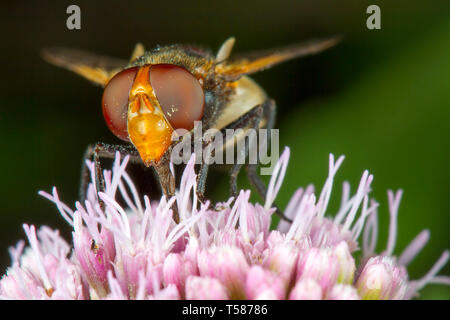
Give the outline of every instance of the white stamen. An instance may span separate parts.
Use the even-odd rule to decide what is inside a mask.
[[[366,225],[364,229],[363,240],[363,251],[364,257],[369,257],[374,253],[377,242],[378,234],[378,214],[377,210],[378,204],[375,204],[373,212],[369,216],[367,220]],[[376,203],[373,200],[372,203]]]
[[[72,226],[73,226],[73,211],[59,199],[56,187],[52,187],[52,195],[48,194],[48,193],[43,191],[39,191],[38,194],[46,198],[55,204],[62,217]]]
[[[387,246],[386,251],[386,255],[392,255],[395,247],[397,231],[398,209],[399,205],[402,195],[402,190],[398,190],[395,195],[391,190],[388,190],[388,194],[389,210],[390,216],[389,233]]]
[[[121,223],[122,228],[124,232],[127,236],[129,238],[131,238],[131,231],[128,217],[125,211],[124,210],[115,200],[105,193],[99,191],[99,195],[101,199],[105,202],[105,204],[112,206],[119,214],[121,218],[119,220]]]
[[[436,274],[441,270],[448,261],[450,257],[450,251],[446,250],[447,251],[444,251],[442,255],[425,276],[418,280],[414,282],[414,291],[418,291],[422,289],[424,286],[432,281],[436,279]]]
[[[345,158],[344,156],[340,156],[336,162],[334,162],[334,155],[330,153],[329,158],[329,174],[319,197],[318,204],[318,212],[317,217],[323,217],[328,206],[328,205],[332,190],[334,177]]]
[[[21,240],[20,240],[15,247],[10,247],[9,250],[8,249],[12,261],[12,265],[13,267],[18,266],[20,262],[19,260],[21,255],[22,255],[25,244],[25,241]]]
[[[264,207],[267,211],[272,206],[284,179],[290,155],[290,150],[287,146],[282,154],[273,171],[269,184]]]
[[[428,241],[430,237],[430,232],[427,230],[423,230],[423,231],[419,233],[403,252],[400,256],[397,262],[401,265],[408,265],[417,255],[423,248],[426,244]]]
[[[369,190],[369,187],[373,179],[373,176],[369,174],[367,170],[365,170],[362,177],[351,209],[346,218],[343,229],[348,231],[350,227],[353,222],[354,219],[357,211],[365,195]]]
[[[35,227],[33,225],[29,226],[25,223],[23,226],[24,229],[30,244],[32,248],[36,263],[45,288],[48,291],[52,290],[52,286],[51,284],[45,268],[42,254],[40,250],[39,241],[37,240]]]

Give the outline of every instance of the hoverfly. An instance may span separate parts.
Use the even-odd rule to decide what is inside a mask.
[[[129,143],[125,145],[115,145],[100,143],[88,146],[84,159],[94,159],[97,191],[104,191],[104,181],[101,172],[100,158],[113,158],[116,151],[127,154],[147,167],[153,167],[157,175],[163,193],[168,199],[175,194],[175,180],[170,168],[170,157],[174,144],[171,140],[172,132],[181,128],[192,132],[195,121],[201,121],[204,129],[214,128],[218,130],[244,128],[273,128],[276,105],[258,84],[251,79],[248,75],[291,59],[317,53],[335,45],[338,41],[337,36],[321,40],[315,40],[284,48],[229,57],[235,41],[233,37],[225,41],[216,55],[206,50],[192,46],[174,45],[157,47],[150,51],[145,51],[142,44],[137,44],[129,61],[94,55],[83,51],[60,48],[46,49],[42,55],[48,62],[70,70],[103,87],[102,106],[103,114],[108,127],[115,136]],[[265,199],[266,188],[256,170],[256,164],[246,164],[248,179],[261,196]],[[198,177],[197,192],[199,199],[203,199],[208,168],[208,164],[201,162]],[[243,164],[234,164],[230,172],[230,196],[237,196],[237,177]],[[82,170],[81,200],[85,199],[85,185],[88,178],[87,169]],[[173,218],[178,223],[179,217],[175,207]]]

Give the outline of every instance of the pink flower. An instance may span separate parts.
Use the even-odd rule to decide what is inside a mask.
[[[208,201],[200,204],[196,196],[196,176],[193,156],[187,165],[175,196],[171,199],[162,198],[151,202],[149,198],[139,194],[125,169],[129,158],[117,155],[111,171],[104,170],[106,192],[96,194],[93,182],[88,186],[86,203],[75,203],[75,211],[61,201],[55,188],[49,193],[39,192],[55,204],[62,216],[73,228],[72,245],[60,237],[58,231],[44,226],[37,231],[34,226],[23,225],[30,246],[21,241],[9,251],[13,262],[0,281],[0,298],[5,299],[304,299],[411,299],[428,283],[450,284],[450,277],[437,275],[449,258],[450,254],[447,250],[425,276],[417,280],[409,280],[407,266],[430,239],[427,229],[420,233],[398,257],[394,255],[396,242],[398,209],[402,192],[388,192],[390,219],[388,242],[385,249],[381,254],[376,253],[378,226],[378,204],[370,196],[372,176],[365,170],[355,194],[351,196],[349,183],[344,183],[340,208],[334,217],[327,215],[334,177],[344,158],[335,159],[330,155],[328,176],[320,193],[316,195],[312,186],[296,190],[284,212],[293,222],[281,221],[276,230],[270,230],[274,202],[286,173],[289,153],[287,148],[276,165],[269,186],[264,205],[249,203],[250,191],[241,190],[237,198],[213,205]],[[180,224],[173,222],[171,208],[175,202],[179,210]],[[358,264],[353,254],[362,248],[362,256]],[[127,203],[123,207],[115,199],[120,196]],[[87,162],[93,178],[93,163]],[[105,202],[104,211],[99,204],[99,198]]]

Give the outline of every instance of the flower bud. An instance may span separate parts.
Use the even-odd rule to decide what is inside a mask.
[[[323,292],[322,288],[319,283],[315,280],[311,278],[301,278],[296,284],[289,294],[289,300],[321,300],[323,297]]]
[[[366,300],[371,300],[402,299],[406,291],[407,276],[403,267],[396,266],[392,257],[383,256],[377,256],[369,259],[360,274],[355,286],[357,287],[359,295]]]
[[[160,290],[149,297],[150,300],[180,300],[181,298],[178,290],[176,286],[172,284],[169,284],[168,286],[161,290]]]
[[[361,299],[357,291],[353,286],[344,284],[335,284],[327,296],[327,300],[359,300]]]
[[[180,254],[172,253],[166,257],[164,262],[163,269],[163,277],[165,285],[174,284],[177,288],[180,293],[183,293],[185,289],[184,287],[185,283],[187,277],[191,275],[195,275],[196,268],[190,261],[186,261],[186,259],[182,258]]]
[[[265,264],[265,266],[278,275],[283,279],[287,287],[291,281],[295,268],[297,262],[299,249],[293,246],[289,243],[280,243],[275,246],[270,252]]]
[[[112,261],[108,251],[104,249],[101,245],[95,243],[88,232],[85,227],[82,226],[81,218],[75,213],[74,222],[74,230],[73,235],[74,249],[74,253],[79,263],[81,268],[85,274],[90,285],[93,289],[97,291],[96,294],[100,297],[105,296],[108,290],[107,279],[107,274],[109,270],[112,270]]]
[[[220,281],[214,278],[206,277],[191,276],[187,278],[186,285],[186,300],[224,300],[228,299],[227,289],[222,285]]]
[[[139,275],[142,270],[147,268],[148,256],[143,252],[137,252],[133,254],[123,252],[117,259],[122,263],[116,263],[115,275],[120,285],[127,293],[130,298],[135,298],[139,284]]]
[[[229,291],[231,300],[232,299],[244,298],[244,287],[247,273],[249,266],[247,261],[241,249],[230,246],[221,246],[219,247],[211,247],[206,250],[200,251],[198,255],[198,265],[200,276],[207,276],[217,278]]]
[[[249,269],[247,276],[245,288],[246,296],[247,299],[284,299],[285,297],[286,286],[282,278],[278,277],[273,273],[271,271],[263,269],[261,266],[255,265]]]
[[[348,245],[346,241],[342,241],[333,249],[333,255],[337,258],[339,265],[339,271],[337,281],[337,283],[347,284],[351,284],[353,280],[356,268],[355,261],[350,252]]]
[[[339,274],[339,262],[337,258],[333,253],[332,248],[311,248],[299,258],[297,266],[297,281],[300,279],[310,278],[316,280],[322,288],[325,291],[332,287],[336,282]]]
[[[8,268],[6,274],[1,278],[0,285],[0,295],[6,297],[14,299],[26,300],[31,299],[43,299],[46,295],[44,291],[40,282],[29,274],[25,272],[18,268]]]

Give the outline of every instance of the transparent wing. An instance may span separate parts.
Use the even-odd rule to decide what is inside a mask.
[[[274,65],[291,59],[314,54],[330,48],[339,42],[340,38],[338,37],[331,37],[326,39],[314,40],[283,48],[254,52],[235,56],[218,63],[216,66],[216,71],[218,75],[229,81],[234,81],[244,75],[250,74],[270,67]]]

